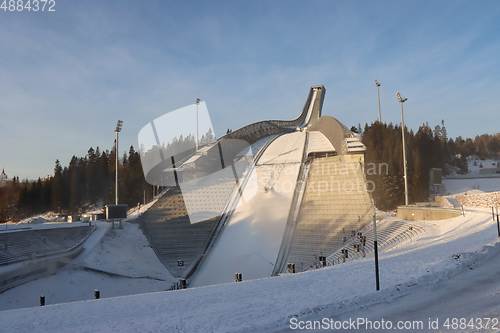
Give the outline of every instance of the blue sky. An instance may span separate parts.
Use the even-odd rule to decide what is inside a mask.
[[[405,124],[416,131],[424,121],[433,126],[445,120],[449,136],[474,137],[482,133],[499,133],[500,111],[500,1],[280,1],[80,1],[56,0],[55,12],[0,12],[0,163],[8,175],[31,179],[52,174],[56,158],[66,166],[73,155],[84,156],[90,146],[111,149],[115,135],[113,129],[118,119],[124,120],[120,141],[121,152],[133,145],[137,148],[137,136],[141,128],[154,119],[166,113],[193,103],[198,98],[205,101],[217,136],[223,135],[228,128],[235,129],[259,120],[296,118],[303,106],[310,86],[321,84],[327,88],[323,114],[334,116],[348,126],[374,122],[378,116],[377,90],[373,79],[380,81],[382,121],[400,123],[400,106],[395,95],[398,91],[409,100],[405,104]]]

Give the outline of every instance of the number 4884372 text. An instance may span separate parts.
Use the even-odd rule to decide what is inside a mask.
[[[1,3],[0,9],[4,9],[4,12],[9,11],[11,12],[16,11],[55,11],[55,0],[26,0],[28,1],[20,0],[3,0],[2,5]]]

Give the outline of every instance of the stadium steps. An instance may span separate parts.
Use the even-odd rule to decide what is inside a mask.
[[[220,216],[214,217],[191,225],[183,196],[179,187],[175,187],[170,189],[153,205],[149,211],[140,217],[140,224],[143,231],[160,260],[176,278],[184,277],[189,273],[191,266],[197,262],[208,245],[218,224]],[[197,202],[191,202],[190,209],[202,210],[206,207],[213,208],[218,205],[222,208],[226,205],[229,193],[233,191],[235,184],[234,179],[220,179],[220,183],[215,185],[206,187],[199,191],[191,192],[191,198],[195,197]],[[183,261],[183,268],[178,265],[178,261]]]
[[[304,271],[318,264],[319,255],[327,256],[344,247],[346,243],[353,239],[357,233],[361,229],[371,221],[373,213],[373,208],[370,196],[365,187],[365,179],[358,161],[344,155],[312,159],[306,190],[300,208],[297,224],[294,232],[290,254],[288,262],[295,264],[296,272]]]
[[[382,223],[377,223],[377,240],[379,251],[387,251],[396,246],[412,242],[413,238],[426,232],[425,229],[422,227],[406,221],[394,220],[396,221],[385,221]],[[348,257],[346,261],[358,259],[367,255],[374,251],[374,239],[373,224],[369,223],[364,229],[360,230],[361,235],[366,237],[366,244],[362,246],[360,239],[357,235],[346,245],[346,244],[334,253],[327,257],[327,265],[332,265],[342,263],[343,259],[341,251],[346,249],[348,252]],[[360,245],[360,251],[358,252],[354,247],[354,245]]]

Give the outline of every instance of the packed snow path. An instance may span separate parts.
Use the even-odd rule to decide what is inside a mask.
[[[361,326],[356,326],[357,330],[364,332],[377,331],[362,321],[369,321],[373,323],[382,321],[391,322],[393,331],[398,322],[403,322],[408,328],[411,322],[413,331],[422,326],[417,332],[500,332],[500,242],[488,247],[484,254],[484,259],[477,262],[473,261],[463,266],[455,275],[428,285],[408,284],[397,285],[393,293],[381,292],[382,298],[370,296],[360,298],[343,309],[339,306],[314,309],[316,313],[297,318],[297,322],[291,326],[295,327],[301,320],[307,326],[307,322],[322,321],[326,318],[339,322],[360,322]],[[286,332],[290,330],[290,326],[287,322],[283,327],[272,331],[281,332]],[[458,319],[458,326],[453,330],[453,318]],[[374,298],[371,305],[366,303],[370,297]],[[485,325],[489,322],[488,328],[481,329],[480,324]],[[462,329],[459,328],[462,319]],[[463,324],[463,319],[467,325]]]

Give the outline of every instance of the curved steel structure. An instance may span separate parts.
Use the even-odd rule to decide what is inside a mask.
[[[220,197],[226,202],[219,216],[196,224],[189,223],[189,218],[181,190],[175,188],[166,193],[141,220],[141,226],[158,256],[174,276],[188,279],[188,284],[195,278],[197,285],[229,282],[233,278],[226,275],[218,280],[213,268],[207,270],[207,266],[225,263],[233,266],[228,270],[245,271],[244,276],[261,277],[278,274],[284,271],[288,260],[305,260],[298,265],[301,271],[315,265],[315,258],[323,251],[330,254],[338,249],[338,242],[328,241],[341,236],[325,232],[324,227],[332,227],[330,222],[343,224],[342,217],[335,212],[324,211],[324,215],[316,219],[309,216],[315,189],[311,187],[311,170],[318,167],[319,155],[311,154],[313,142],[309,140],[308,132],[315,132],[330,144],[324,153],[327,159],[347,155],[339,163],[363,162],[364,147],[357,136],[335,118],[321,115],[326,89],[322,86],[312,86],[301,114],[294,121],[270,120],[253,123],[227,134],[219,139],[216,144],[205,147],[205,152],[194,159],[188,156],[177,164],[179,170],[188,170],[187,163],[190,170],[208,170],[207,165],[222,163],[222,168],[235,165],[243,156],[238,151],[246,148],[233,142],[245,142],[251,145],[268,140],[254,157],[251,165],[231,179],[222,177],[198,198],[201,203],[209,199],[204,196]],[[242,244],[247,242],[248,235],[263,232],[266,224],[281,241],[267,252],[258,248],[266,245],[258,240],[240,253],[251,257],[256,255],[262,257],[248,261],[256,265],[273,265],[274,269],[253,267],[251,272],[240,267],[238,256],[224,258],[233,251],[222,247],[228,244]],[[285,203],[286,214],[275,220],[269,214],[264,229],[234,233],[236,226],[248,225],[250,229],[262,224],[261,213],[249,218],[247,209],[242,210],[241,205],[252,199],[254,210],[273,209],[269,204],[275,198],[274,187],[292,180],[293,192],[279,199]],[[349,224],[350,228],[359,229],[365,225],[366,211],[372,209],[371,200],[364,189],[363,195],[356,197],[356,205],[364,206],[359,210],[354,206],[348,208],[356,211],[348,216],[359,214],[358,223]],[[244,197],[251,177],[261,180],[271,177],[264,185],[260,183],[252,196]],[[284,178],[284,169],[295,165],[300,167],[289,174],[294,178]],[[233,231],[226,233],[242,240],[228,239],[224,236],[226,227]],[[307,233],[314,233],[315,242],[310,243]],[[265,252],[274,258],[265,258],[259,251]],[[339,196],[332,196],[327,200],[338,200]],[[319,209],[323,211],[329,204],[325,203]],[[251,274],[259,270],[263,276]],[[363,175],[358,172],[355,176],[359,179]],[[221,146],[229,147],[222,153]],[[232,194],[220,195],[221,191]],[[247,222],[239,222],[243,217]],[[216,156],[221,156],[218,163]],[[205,281],[203,277],[210,275]],[[325,220],[331,221],[325,225]]]
[[[324,86],[320,85],[321,86],[312,86],[305,104],[300,114],[296,119],[288,121],[282,120],[268,120],[254,123],[243,127],[230,133],[225,135],[220,139],[237,139],[244,140],[251,144],[267,136],[295,132],[297,127],[305,127],[315,125],[321,116],[323,103],[326,94],[326,90]]]

